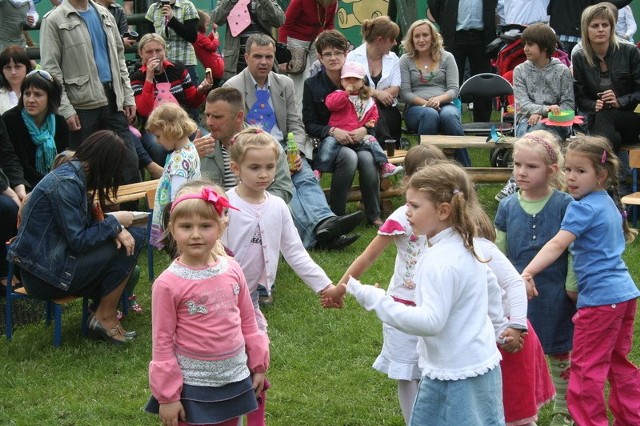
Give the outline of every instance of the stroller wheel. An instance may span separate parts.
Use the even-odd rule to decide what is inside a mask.
[[[513,157],[512,159],[513,149],[511,148],[497,148],[491,150],[491,154],[490,162],[492,167],[513,167]]]

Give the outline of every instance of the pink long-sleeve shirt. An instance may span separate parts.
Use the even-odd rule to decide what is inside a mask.
[[[179,400],[183,382],[183,375],[177,360],[177,355],[205,361],[217,361],[229,359],[246,350],[248,367],[251,372],[264,372],[269,367],[269,338],[258,330],[253,307],[245,278],[238,263],[231,258],[222,257],[214,264],[202,269],[194,269],[181,264],[178,258],[155,281],[152,292],[152,360],[149,366],[149,380],[152,393],[161,404]]]

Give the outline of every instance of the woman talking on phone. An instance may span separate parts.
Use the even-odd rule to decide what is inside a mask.
[[[156,33],[150,33],[143,36],[139,43],[138,53],[141,59],[142,66],[130,74],[131,85],[134,93],[138,118],[142,120],[138,124],[143,128],[147,118],[156,107],[164,102],[180,104],[187,112],[189,108],[198,108],[204,101],[209,91],[213,86],[212,76],[208,74],[200,85],[196,89],[185,66],[178,62],[172,62],[166,59],[166,44],[164,39]],[[167,153],[165,149],[157,143],[154,135],[146,131],[141,138],[141,142],[156,164],[164,165]]]
[[[610,8],[603,5],[593,5],[583,11],[581,21],[582,47],[572,54],[575,99],[578,109],[588,114],[589,129],[591,134],[607,137],[616,153],[621,145],[637,143],[640,130],[640,115],[634,112],[640,101],[640,53],[634,44],[618,43],[615,33],[615,17]]]

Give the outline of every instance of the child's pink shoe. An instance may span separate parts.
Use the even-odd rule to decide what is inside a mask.
[[[143,313],[143,309],[141,305],[137,302],[135,293],[134,295],[129,296],[128,299],[129,306],[129,310],[137,314]]]
[[[402,166],[396,166],[390,163],[385,163],[381,168],[382,177],[385,178],[395,175],[402,172],[404,170]]]
[[[317,170],[313,170],[313,173],[316,179],[319,181],[321,180],[322,174],[321,172]]]

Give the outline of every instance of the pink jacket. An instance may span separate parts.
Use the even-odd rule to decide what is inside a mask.
[[[161,404],[180,400],[183,381],[183,375],[176,356],[180,354],[190,358],[208,361],[228,360],[245,350],[248,359],[247,363],[250,372],[266,372],[269,362],[269,338],[259,331],[252,302],[245,278],[238,263],[231,258],[221,257],[216,264],[198,271],[188,267],[176,260],[157,279],[152,288],[152,360],[149,366],[149,380],[152,393]],[[193,278],[194,273],[204,275],[208,278]]]
[[[374,124],[377,122],[379,115],[377,107],[372,97],[367,102],[365,113],[362,119],[358,120],[355,108],[349,99],[348,93],[342,90],[336,90],[328,95],[325,99],[325,104],[331,114],[328,125],[334,127],[347,131],[351,131],[364,126],[372,120]]]
[[[214,79],[220,79],[223,77],[224,69],[224,61],[222,57],[218,52],[219,42],[214,36],[212,31],[208,36],[198,31],[196,41],[192,43],[197,58],[204,68],[210,68],[212,71],[212,75]]]

